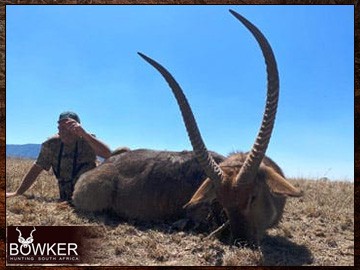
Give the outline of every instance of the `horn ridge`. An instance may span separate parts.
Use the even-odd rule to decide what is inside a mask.
[[[223,172],[219,166],[214,160],[211,155],[206,148],[202,138],[195,119],[190,106],[185,95],[184,95],[183,91],[177,82],[171,74],[161,65],[154,60],[147,56],[139,52],[138,53],[141,57],[156,69],[157,69],[167,82],[169,85],[176,99],[182,115],[190,141],[198,161],[204,170],[208,177],[214,181],[215,185],[219,185],[223,178]]]
[[[276,116],[279,94],[279,78],[276,60],[272,49],[268,41],[258,28],[242,16],[232,10],[230,11],[238,20],[244,24],[247,29],[251,32],[257,41],[260,47],[265,60],[267,76],[267,93],[265,109],[262,122],[256,140],[245,161],[240,171],[237,176],[235,183],[238,183],[242,181],[252,181],[256,175],[258,169],[267,149],[273,129]]]
[[[35,230],[37,229],[33,226],[34,229],[31,231],[30,237],[32,237],[33,232],[37,231]]]

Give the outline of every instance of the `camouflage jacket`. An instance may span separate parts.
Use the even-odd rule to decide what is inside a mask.
[[[42,144],[40,153],[35,163],[47,171],[52,168],[58,180],[60,195],[60,199],[70,201],[71,199],[75,183],[81,174],[95,167],[96,167],[96,155],[94,151],[88,143],[84,139],[80,138],[72,145],[66,145],[62,143],[58,135],[55,135],[47,140]]]

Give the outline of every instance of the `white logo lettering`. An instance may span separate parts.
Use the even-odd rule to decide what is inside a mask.
[[[46,245],[41,246],[39,243],[38,243],[35,247],[33,243],[33,249],[35,254],[38,254],[38,249],[40,253],[40,255],[44,255],[46,247]]]
[[[18,244],[14,243],[11,243],[10,246],[10,254],[11,256],[15,256],[18,255],[19,251],[18,250]]]
[[[9,256],[30,256],[30,257],[11,257],[8,259],[12,260],[15,258],[30,258],[35,259],[31,256],[49,256],[47,257],[38,257],[37,260],[48,260],[53,261],[61,258],[64,260],[70,260],[75,261],[79,260],[79,257],[69,257],[72,256],[77,256],[79,255],[77,251],[78,245],[75,243],[34,243],[34,239],[33,234],[36,230],[35,226],[31,232],[29,237],[25,239],[22,234],[18,227],[15,227],[19,234],[18,239],[19,244],[17,243],[9,243]],[[57,255],[59,257],[53,257]]]
[[[70,251],[73,251],[74,255],[78,255],[77,250],[76,252],[77,246],[77,244],[75,243],[69,243],[68,248],[68,250],[69,254],[67,255],[70,255]],[[72,246],[74,247],[71,247]]]

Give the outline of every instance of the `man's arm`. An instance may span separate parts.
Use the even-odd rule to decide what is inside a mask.
[[[79,123],[72,119],[67,119],[65,123],[64,124],[67,129],[76,135],[83,138],[85,140],[86,140],[93,149],[95,151],[96,155],[106,159],[106,158],[110,157],[111,153],[111,151],[109,147],[104,143],[92,135],[86,132],[84,128]]]
[[[23,194],[26,190],[28,190],[35,181],[43,169],[43,168],[34,163],[28,172],[24,177],[20,185],[16,191],[14,192],[6,193],[6,198],[7,198]]]
[[[89,144],[94,150],[97,156],[99,156],[106,159],[106,158],[110,157],[111,153],[111,151],[108,146],[103,143],[103,142],[99,140],[95,137],[88,133],[86,133],[81,137],[85,140],[89,143]]]

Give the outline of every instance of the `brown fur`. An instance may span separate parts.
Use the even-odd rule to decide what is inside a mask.
[[[82,175],[76,184],[73,197],[73,202],[76,208],[80,210],[94,212],[111,210],[121,217],[131,219],[146,221],[165,220],[165,219],[174,220],[184,216],[183,206],[191,197],[206,177],[205,173],[197,161],[193,152],[187,151],[180,152],[158,151],[139,149],[141,150],[127,151],[117,155],[113,155],[102,164],[96,168]],[[224,161],[224,157],[216,153],[212,153],[218,162]]]
[[[226,178],[217,190],[212,182],[208,179],[203,183],[185,207],[190,218],[197,221],[203,218],[199,216],[203,209],[209,206],[215,200],[219,202],[223,207],[230,221],[231,229],[234,240],[246,241],[249,243],[259,244],[265,232],[265,230],[274,226],[280,221],[286,201],[286,196],[301,196],[302,194],[299,190],[286,181],[284,176],[279,166],[269,158],[265,157],[260,167],[255,180],[248,183],[242,183],[238,186],[234,186],[235,179],[246,157],[245,153],[237,153],[232,155],[220,164],[220,166],[226,175]]]

